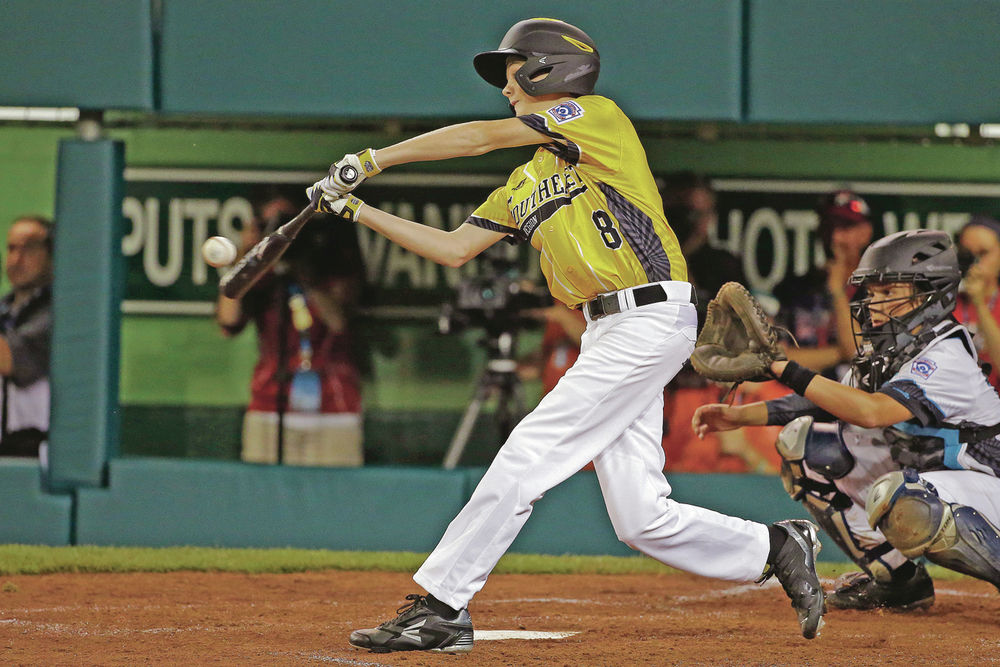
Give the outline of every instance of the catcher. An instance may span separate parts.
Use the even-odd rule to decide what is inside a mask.
[[[707,323],[691,360],[696,369],[712,378],[731,382],[771,374],[796,393],[781,399],[735,407],[718,404],[701,406],[692,417],[698,435],[752,425],[785,424],[777,440],[785,489],[808,510],[861,570],[844,576],[827,600],[832,607],[855,609],[889,608],[902,611],[929,607],[934,601],[934,585],[918,558],[1000,585],[1000,399],[980,369],[969,332],[951,317],[961,276],[957,254],[947,233],[919,229],[892,234],[869,247],[849,281],[859,289],[851,304],[862,342],[861,352],[840,384],[781,358],[773,332],[745,292],[726,286],[710,307]]]

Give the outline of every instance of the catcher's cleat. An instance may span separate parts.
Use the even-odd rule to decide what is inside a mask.
[[[935,598],[933,582],[923,566],[919,565],[914,576],[904,582],[880,582],[864,572],[851,572],[841,576],[836,583],[836,590],[827,597],[830,606],[840,609],[866,610],[881,609],[900,612],[905,612],[928,608],[933,605]]]
[[[351,645],[378,653],[418,650],[447,653],[466,653],[473,649],[473,628],[470,616],[466,609],[460,610],[455,618],[449,620],[429,609],[425,596],[411,594],[406,597],[411,603],[397,610],[398,616],[394,620],[386,622],[375,628],[352,631],[349,640]]]
[[[788,596],[798,616],[802,634],[807,640],[817,636],[823,623],[823,615],[826,611],[823,590],[816,572],[816,557],[821,547],[815,525],[805,520],[784,520],[773,525],[787,533],[787,538],[757,583],[762,583],[772,576],[776,576]]]

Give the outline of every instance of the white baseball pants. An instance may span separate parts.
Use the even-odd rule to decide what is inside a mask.
[[[578,360],[555,387],[513,431],[463,509],[450,524],[438,545],[413,577],[427,591],[455,609],[465,608],[528,519],[534,502],[593,460],[612,524],[620,540],[667,565],[701,575],[736,581],[749,581],[759,576],[765,567],[769,544],[767,526],[669,500],[671,488],[663,474],[664,456],[662,448],[663,389],[689,357],[695,341],[697,314],[689,302],[690,284],[670,281],[661,283],[671,299],[589,321]],[[624,293],[620,301],[626,309],[631,302]]]

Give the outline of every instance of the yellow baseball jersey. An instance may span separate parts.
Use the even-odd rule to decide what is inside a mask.
[[[552,139],[538,148],[531,161],[514,170],[506,184],[495,191],[466,221],[477,226],[509,234],[515,242],[530,242],[540,253],[541,268],[553,296],[573,308],[599,294],[662,280],[687,280],[687,268],[676,237],[665,219],[660,198],[642,146],[631,122],[613,101],[602,96],[590,95],[556,104],[544,112],[518,117],[528,126]]]

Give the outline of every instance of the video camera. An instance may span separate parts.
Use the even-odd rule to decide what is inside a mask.
[[[473,277],[458,285],[453,302],[444,304],[439,320],[439,331],[444,334],[459,332],[469,327],[483,327],[492,335],[540,326],[539,319],[524,315],[525,310],[543,308],[552,305],[552,299],[546,288],[534,286],[522,279],[516,261],[504,257],[487,256],[488,272],[484,275]]]

